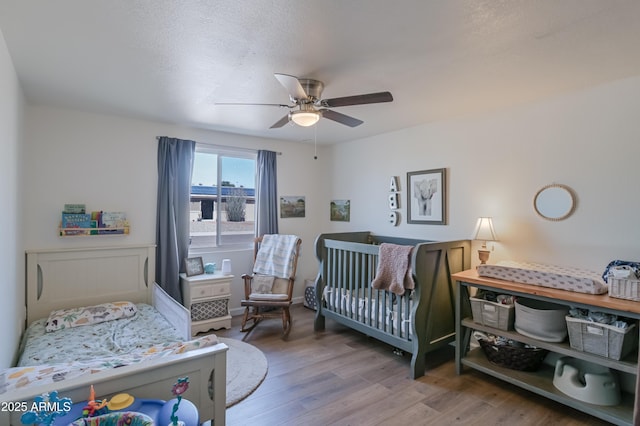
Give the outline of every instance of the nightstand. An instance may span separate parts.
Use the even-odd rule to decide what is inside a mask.
[[[190,310],[192,323],[191,331],[194,336],[199,332],[208,331],[212,329],[217,330],[222,328],[229,329],[231,326],[231,316],[229,310],[229,302],[231,295],[231,282],[234,276],[232,275],[212,274],[203,274],[188,277],[183,272],[180,276],[184,303],[185,307]]]

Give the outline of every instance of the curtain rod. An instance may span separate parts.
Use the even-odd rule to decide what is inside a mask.
[[[207,145],[213,146],[219,148],[226,149],[230,149],[240,151],[251,152],[253,153],[259,151],[255,149],[229,146],[202,142],[197,142]],[[161,136],[156,136],[156,140],[160,140]],[[276,152],[276,155],[282,155],[282,152]]]

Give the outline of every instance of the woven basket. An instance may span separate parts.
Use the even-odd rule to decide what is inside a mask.
[[[609,291],[609,296],[624,299],[636,301],[640,301],[640,280],[628,278],[615,278],[610,276],[608,277]]]
[[[478,341],[489,361],[497,365],[515,370],[526,371],[534,371],[539,368],[548,351],[544,349],[536,348],[518,347],[507,345],[497,345],[483,339],[479,339]]]

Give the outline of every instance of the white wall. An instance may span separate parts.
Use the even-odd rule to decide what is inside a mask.
[[[313,159],[313,145],[239,136],[147,121],[40,106],[27,106],[25,120],[25,169],[22,237],[26,248],[42,248],[148,243],[155,242],[156,152],[158,134],[210,143],[283,152],[278,159],[279,195],[306,195],[306,218],[280,219],[280,232],[299,234],[304,241],[298,276],[300,282],[317,274],[313,243],[318,233],[345,230],[369,230],[375,233],[440,240],[470,237],[477,217],[491,215],[500,238],[490,261],[509,259],[534,261],[602,270],[611,259],[639,259],[640,229],[635,222],[640,203],[635,193],[640,171],[636,163],[640,153],[640,127],[636,116],[640,106],[640,78],[633,78],[490,115],[426,125],[320,149],[317,161]],[[443,226],[406,224],[406,172],[444,167],[448,170],[448,224]],[[56,231],[63,203],[85,203],[89,209],[126,210],[132,225],[130,236],[59,238]],[[537,217],[532,206],[533,195],[543,186],[555,182],[571,186],[579,198],[574,216],[562,222],[549,222]],[[205,254],[204,262],[232,258],[235,277],[231,307],[238,307],[241,291],[240,275],[251,268],[250,251]],[[390,176],[400,176],[401,225],[392,228],[387,222],[387,197]],[[329,222],[329,204],[332,199],[351,199],[351,222]],[[8,141],[16,141],[9,155],[16,157],[19,124],[18,107],[0,117],[10,123]],[[13,265],[22,261],[22,250],[10,245],[8,258],[19,288],[15,298],[22,298],[22,276]],[[15,180],[10,166],[16,162],[2,158],[9,165],[1,170]],[[0,224],[13,223],[19,219],[14,217],[0,220]],[[2,183],[15,198],[14,186]],[[302,296],[303,285],[297,285],[296,296]]]
[[[351,223],[325,222],[324,226],[335,231],[346,229],[370,230],[377,233],[439,240],[470,237],[478,216],[492,216],[500,242],[496,243],[490,262],[506,259],[532,261],[587,268],[601,273],[611,259],[640,260],[640,227],[637,222],[640,203],[637,187],[640,180],[640,119],[640,77],[619,81],[576,93],[486,116],[425,125],[334,146],[330,153],[328,175],[332,176],[331,187],[324,196],[327,203],[331,199],[351,199]],[[406,224],[406,172],[448,168],[448,225]],[[533,208],[533,197],[540,188],[553,182],[569,185],[578,196],[577,208],[572,217],[560,222],[547,221],[537,216]],[[390,176],[400,176],[402,223],[397,228],[387,224],[387,196]],[[475,251],[472,258],[477,263]]]
[[[26,249],[133,244],[155,244],[157,173],[157,136],[168,136],[194,140],[199,142],[255,149],[267,149],[283,153],[278,158],[278,179],[279,195],[305,195],[307,203],[306,218],[280,219],[280,233],[298,234],[304,240],[298,273],[301,280],[315,277],[317,267],[312,248],[321,211],[315,191],[323,160],[313,160],[313,145],[270,140],[186,128],[162,123],[41,106],[28,105],[26,112],[25,168],[28,172],[22,189],[26,195],[23,211],[25,224],[23,235]],[[56,231],[64,203],[83,203],[91,210],[125,211],[131,225],[130,236],[59,237]],[[252,251],[219,252],[203,255],[204,262],[214,261],[220,265],[223,258],[231,258],[235,277],[231,307],[239,306],[241,291],[240,275],[251,271]],[[296,289],[296,295],[301,296],[304,288],[301,284]]]
[[[19,340],[23,319],[24,293],[22,284],[24,280],[24,261],[22,241],[20,233],[21,226],[19,181],[20,174],[21,149],[23,122],[24,98],[3,36],[0,30],[0,194],[2,194],[2,207],[0,211],[0,226],[2,233],[0,240],[0,269],[2,273],[0,305],[0,339],[0,368],[11,366]]]

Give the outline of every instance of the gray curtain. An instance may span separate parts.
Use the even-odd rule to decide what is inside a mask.
[[[277,190],[277,169],[276,152],[264,150],[259,150],[257,157],[257,169],[256,202],[257,209],[256,216],[256,235],[261,236],[265,234],[278,234],[278,222],[277,205],[278,201]]]
[[[189,211],[191,176],[196,142],[165,137],[158,137],[158,181],[156,251],[156,281],[168,294],[181,303],[183,301],[179,278],[180,269],[184,258],[188,256],[189,240]]]

